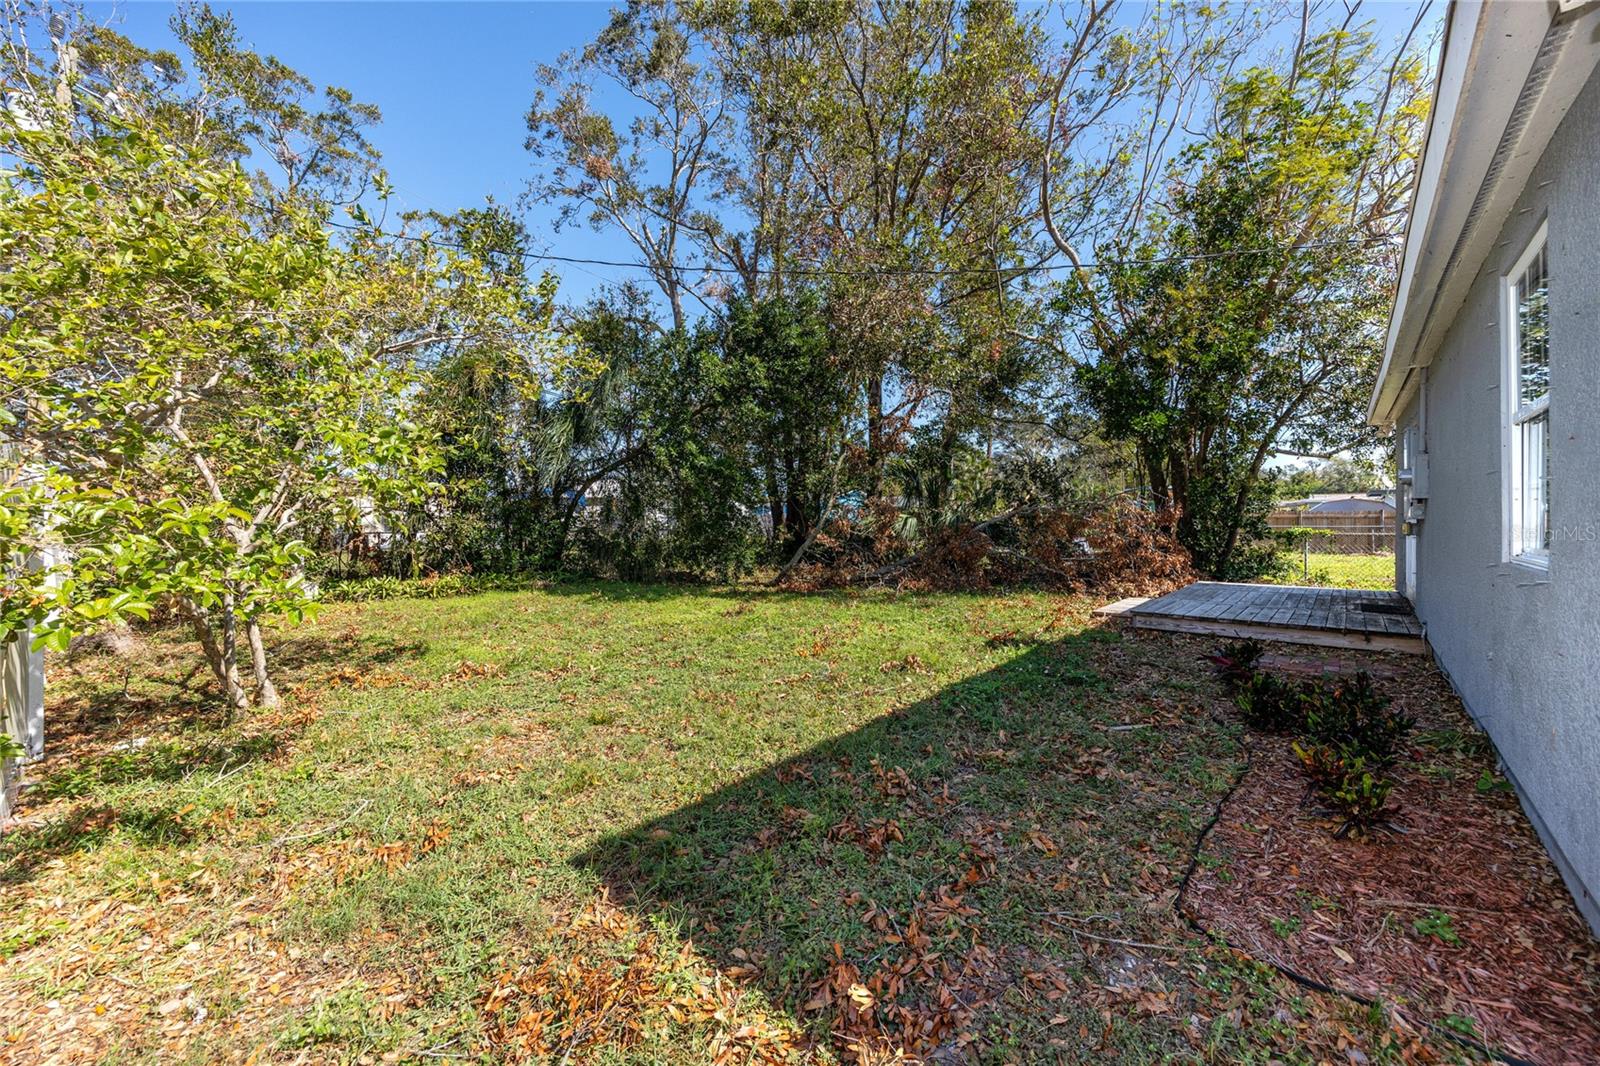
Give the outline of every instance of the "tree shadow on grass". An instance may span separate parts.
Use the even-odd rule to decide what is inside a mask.
[[[1189,650],[1125,640],[1093,630],[1022,652],[1017,658],[724,787],[697,802],[602,842],[577,860],[600,875],[614,899],[643,916],[673,924],[724,972],[759,990],[825,1043],[895,1048],[953,1063],[978,1047],[1043,1052],[1064,1032],[1083,1056],[1130,1055],[1138,1061],[1193,1050],[1184,1021],[1196,1007],[1193,985],[1173,966],[1196,946],[1171,905],[1195,839],[1240,764],[1239,733],[1211,716],[1215,691]]]
[[[9,830],[0,842],[0,885],[24,884],[53,859],[98,848],[114,835],[145,845],[164,846],[189,842],[192,830],[174,804],[142,805],[138,798],[115,810],[104,802],[120,790],[136,798],[147,785],[157,797],[171,793],[164,787],[195,779],[229,776],[286,750],[309,719],[297,714],[292,693],[282,714],[252,710],[228,724],[225,706],[209,681],[198,681],[204,665],[185,679],[173,667],[188,660],[181,640],[159,640],[160,634],[131,656],[79,658],[66,695],[56,697],[49,714],[46,758],[27,767],[21,812],[27,820],[42,812],[44,817]],[[422,646],[351,632],[336,635],[296,634],[272,646],[279,675],[287,683],[324,681],[321,667],[359,674],[423,654]],[[51,802],[97,799],[65,810],[48,810]],[[129,677],[136,677],[141,690],[129,692]]]
[[[101,789],[132,783],[176,783],[203,772],[227,773],[251,762],[270,757],[284,747],[284,739],[275,731],[244,736],[204,740],[199,742],[163,741],[137,747],[123,746],[71,761],[46,775],[30,786],[31,799],[44,800],[86,797]]]
[[[317,680],[317,669],[324,667],[335,667],[360,673],[423,656],[428,646],[421,642],[403,642],[379,635],[358,631],[353,626],[342,633],[330,635],[298,633],[280,638],[269,647],[274,673],[288,681]]]
[[[50,711],[50,748],[74,747],[91,738],[97,741],[135,739],[138,734],[166,735],[194,728],[221,726],[232,716],[198,648],[182,630],[159,631],[135,653],[121,657],[103,653],[70,659],[70,696],[54,697]],[[296,683],[321,683],[328,669],[358,674],[425,654],[426,644],[403,642],[359,632],[353,626],[341,633],[328,635],[297,633],[269,639],[268,648],[274,677],[285,692]]]
[[[63,818],[32,828],[11,830],[0,841],[0,887],[13,887],[25,884],[50,863],[74,854],[95,850],[116,835],[142,846],[167,847],[188,843],[194,839],[195,827],[185,820],[184,813],[175,806],[114,808],[89,803],[77,806]]]
[[[252,763],[272,757],[287,744],[286,733],[276,730],[191,740],[168,740],[136,746],[125,743],[48,761],[35,768],[23,794],[28,811],[44,807],[45,817],[10,828],[0,841],[0,885],[23,885],[49,863],[65,856],[96,850],[114,836],[143,847],[169,847],[193,842],[195,830],[183,805],[168,787],[203,775],[214,778],[231,775]],[[63,813],[46,807],[55,801],[84,800]],[[120,789],[132,787],[131,798],[115,800],[116,806],[104,802]],[[139,790],[152,785],[158,787],[147,793]]]
[[[301,724],[294,720],[295,684],[318,685],[327,682],[326,669],[356,675],[423,654],[424,647],[351,631],[338,635],[297,634],[272,644],[274,670],[288,693],[285,716],[253,710],[230,721],[228,710],[196,650],[188,675],[177,675],[177,666],[189,659],[176,651],[186,646],[179,642],[153,643],[142,654],[125,658],[125,669],[86,673],[82,662],[65,695],[52,698],[45,760],[30,773],[29,799],[43,801],[84,796],[99,788],[138,782],[175,782],[199,772],[226,771],[276,754],[290,742]],[[138,678],[139,691],[129,691],[130,677]]]

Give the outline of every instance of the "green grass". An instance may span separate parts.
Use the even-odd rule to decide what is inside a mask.
[[[1347,1029],[1383,1062],[1382,1026],[1332,1000],[1311,1000],[1191,933],[1172,903],[1198,834],[1242,764],[1241,738],[1190,644],[1178,638],[1129,641],[1086,625],[1091,602],[1040,595],[784,594],[761,590],[575,585],[459,598],[336,606],[278,642],[289,706],[230,724],[185,674],[192,654],[173,632],[151,634],[131,664],[96,657],[56,676],[51,757],[23,805],[27,824],[0,842],[4,1022],[11,1043],[84,1061],[292,1060],[306,1051],[335,1062],[370,1056],[618,1062],[784,1061],[965,1048],[966,1061],[1316,1061]]]
[[[1282,558],[1289,572],[1277,583],[1317,585],[1344,588],[1393,589],[1395,580],[1395,557],[1391,554],[1347,554],[1311,552],[1307,558],[1298,550],[1284,552]]]

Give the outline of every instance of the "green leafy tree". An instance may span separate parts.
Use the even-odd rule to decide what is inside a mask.
[[[1263,477],[1265,461],[1279,450],[1301,454],[1334,452],[1371,443],[1360,416],[1379,356],[1399,230],[1424,109],[1420,62],[1405,56],[1381,63],[1369,33],[1340,29],[1308,37],[1285,68],[1251,67],[1222,85],[1213,132],[1183,151],[1168,168],[1169,197],[1133,237],[1101,248],[1103,270],[1079,273],[1061,302],[1089,354],[1076,379],[1110,439],[1131,443],[1154,495],[1181,510],[1179,534],[1202,570],[1223,576],[1249,571],[1254,557],[1239,554],[1242,545],[1261,533],[1274,493]]]
[[[729,308],[719,342],[720,360],[717,405],[725,414],[739,451],[761,480],[759,498],[771,519],[769,527],[774,548],[791,552],[806,538],[840,485],[842,438],[858,399],[848,376],[840,371],[841,357],[832,344],[824,301],[816,290],[804,290],[796,296],[734,301]]]
[[[974,401],[1009,355],[1005,332],[1015,312],[1006,292],[1032,251],[1019,221],[1028,215],[1044,100],[1036,75],[1047,45],[1038,19],[1004,4],[949,3],[844,4],[817,10],[809,22],[785,29],[804,37],[768,70],[766,95],[804,175],[791,216],[803,224],[788,244],[798,261],[827,268],[827,303],[841,367],[861,390],[866,492],[880,494],[884,465],[913,423],[931,417],[945,421],[952,442],[986,406]]]
[[[1279,482],[1280,490],[1284,496],[1301,497],[1326,493],[1355,493],[1368,492],[1384,487],[1386,480],[1377,463],[1369,459],[1336,457],[1326,460],[1316,460],[1284,470]]]
[[[704,324],[693,332],[653,332],[628,338],[626,394],[605,416],[617,430],[612,448],[622,453],[614,471],[592,481],[575,537],[585,564],[605,572],[633,579],[672,574],[713,574],[730,578],[752,567],[758,542],[757,521],[749,502],[756,497],[753,468],[748,464],[735,403],[729,403],[729,369],[721,356],[716,329]]]
[[[259,627],[265,618],[301,616],[313,599],[301,573],[307,552],[294,531],[319,509],[341,506],[355,495],[401,491],[406,474],[426,464],[427,449],[404,417],[407,374],[374,344],[363,343],[365,300],[377,288],[365,257],[335,249],[316,219],[291,214],[270,237],[252,230],[249,185],[239,171],[199,161],[133,127],[111,138],[76,139],[59,127],[15,134],[6,146],[22,163],[0,188],[0,302],[12,310],[0,357],[8,383],[13,463],[40,488],[10,501],[27,513],[23,538],[60,541],[71,553],[58,585],[33,575],[29,614],[49,643],[61,644],[75,629],[170,602],[188,618],[231,705],[248,702],[238,663],[246,648],[260,700],[276,702]]]
[[[564,487],[553,483],[549,441],[562,398],[596,386],[591,362],[554,327],[556,280],[548,274],[535,278],[525,269],[529,238],[523,225],[506,209],[490,201],[485,207],[409,219],[426,227],[424,241],[454,251],[456,272],[441,292],[454,306],[454,325],[446,334],[435,333],[412,358],[426,376],[426,423],[439,439],[443,464],[436,476],[437,490],[424,503],[387,516],[397,536],[387,538],[385,563],[392,569],[413,568],[510,572],[547,559],[555,500]]]
[[[469,252],[420,239],[394,241],[363,227],[341,242],[329,235],[326,203],[309,196],[266,196],[237,163],[211,158],[203,141],[174,143],[169,125],[135,103],[112,103],[79,81],[75,54],[58,40],[52,69],[25,54],[12,81],[55,88],[0,116],[0,150],[14,163],[0,180],[0,306],[7,309],[0,350],[7,476],[0,512],[8,559],[33,553],[52,561],[41,569],[12,568],[0,617],[7,635],[30,623],[41,640],[60,647],[73,633],[168,604],[189,621],[230,707],[277,702],[261,629],[269,619],[299,619],[314,606],[303,530],[353,512],[360,500],[382,509],[420,494],[436,461],[431,432],[411,415],[422,388],[415,369],[421,357],[457,345],[513,342],[544,330],[524,305],[522,292]]]
[[[979,394],[997,389],[1017,365],[1008,328],[1026,309],[1008,293],[1030,253],[1028,231],[1045,99],[1037,73],[1047,48],[1040,20],[1007,4],[918,3],[805,5],[636,3],[621,5],[597,40],[545,71],[548,86],[529,113],[530,147],[543,165],[530,190],[536,197],[564,204],[568,217],[618,229],[634,243],[668,302],[674,330],[686,328],[685,300],[696,300],[720,317],[731,300],[797,299],[815,287],[827,312],[834,376],[857,390],[861,401],[839,409],[857,420],[829,434],[837,450],[822,465],[832,467],[855,437],[865,446],[859,474],[869,492],[881,491],[883,466],[915,420],[950,419],[949,444],[981,427],[993,406]],[[593,85],[603,81],[618,85],[641,106],[625,127],[594,107]],[[771,455],[760,476],[772,487],[787,480],[786,460]],[[819,515],[794,516],[786,498],[779,503],[785,529],[807,528]]]

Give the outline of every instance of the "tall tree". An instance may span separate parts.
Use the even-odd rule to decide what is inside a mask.
[[[1420,62],[1407,53],[1381,58],[1367,29],[1334,28],[1305,37],[1280,66],[1254,66],[1228,79],[1218,93],[1212,132],[1180,153],[1167,168],[1167,197],[1135,234],[1100,247],[1101,270],[1079,272],[1061,303],[1090,354],[1077,379],[1110,436],[1133,444],[1155,495],[1181,510],[1180,533],[1202,570],[1234,573],[1242,536],[1255,531],[1268,496],[1262,485],[1263,464],[1279,448],[1301,453],[1331,452],[1369,442],[1359,413],[1378,358],[1404,204],[1424,112]]]
[[[241,45],[231,14],[216,14],[207,3],[184,3],[172,19],[173,31],[190,55],[194,88],[184,107],[212,156],[270,163],[272,170],[258,174],[258,191],[267,200],[303,197],[336,205],[354,204],[373,187],[385,184],[377,150],[366,137],[366,130],[382,121],[377,106],[357,100],[349,90],[329,85],[318,91],[315,83],[274,56],[263,56]]]
[[[527,148],[544,166],[528,187],[533,200],[561,204],[556,230],[575,220],[620,229],[637,249],[670,308],[673,329],[682,331],[687,324],[685,301],[694,297],[697,257],[714,225],[706,207],[727,164],[722,148],[734,119],[728,115],[720,79],[697,58],[689,29],[674,3],[628,0],[591,44],[539,69],[543,86],[527,114]],[[624,123],[594,109],[594,84],[598,79],[622,90],[639,111]]]
[[[718,342],[721,368],[720,405],[729,413],[746,462],[759,475],[773,546],[787,553],[805,540],[840,484],[840,454],[857,396],[848,375],[840,372],[840,357],[829,334],[825,305],[816,290],[805,290],[791,297],[775,296],[760,300],[737,299],[730,307]]]
[[[867,487],[879,490],[883,463],[913,421],[955,410],[958,423],[980,407],[966,397],[994,362],[994,338],[1017,307],[1006,295],[1033,249],[1020,217],[1030,216],[1044,101],[1035,74],[1047,46],[1039,21],[1007,4],[856,2],[826,5],[674,4],[634,0],[618,10],[598,40],[548,73],[556,98],[540,97],[530,115],[530,145],[548,164],[533,184],[536,194],[629,235],[682,326],[684,301],[690,294],[720,314],[728,297],[776,298],[822,288],[839,372],[860,388]],[[594,106],[593,86],[601,80],[622,88],[641,105],[625,134]]]
[[[796,148],[804,181],[805,227],[791,246],[799,260],[825,269],[836,344],[849,361],[863,393],[867,490],[878,493],[884,462],[930,398],[943,397],[945,412],[959,411],[962,389],[988,365],[1006,288],[1032,251],[1017,220],[1026,215],[1043,100],[1034,76],[1046,43],[1038,20],[1007,5],[951,3],[853,3],[820,10],[804,30],[811,44],[772,73],[787,120],[782,132]]]

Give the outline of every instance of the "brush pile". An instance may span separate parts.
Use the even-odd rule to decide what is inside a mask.
[[[1176,514],[1170,510],[1151,510],[1123,496],[1071,506],[1015,508],[983,521],[939,526],[914,543],[910,533],[918,523],[886,501],[873,501],[858,512],[834,519],[816,538],[806,560],[784,575],[783,586],[797,590],[881,586],[916,591],[972,591],[1000,587],[1027,586],[1112,596],[1158,595],[1196,580],[1188,554],[1175,537]]]

